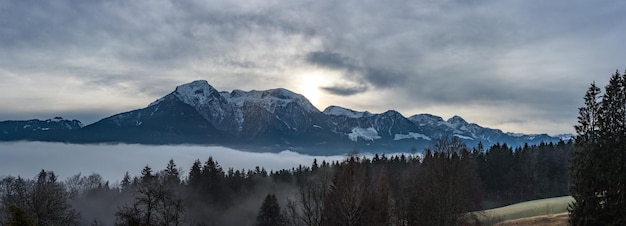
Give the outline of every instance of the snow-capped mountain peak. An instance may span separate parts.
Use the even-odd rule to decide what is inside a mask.
[[[461,117],[456,115],[447,120],[447,122],[453,125],[457,125],[460,126],[470,124]]]
[[[222,98],[218,91],[210,85],[207,81],[203,80],[196,81],[178,86],[174,92],[177,97],[184,102],[192,106],[204,105],[205,104],[213,99],[218,99]]]
[[[383,113],[382,114],[382,115],[386,115],[392,117],[404,118],[404,116],[400,113],[397,111],[393,110],[389,110]]]
[[[331,105],[324,110],[323,113],[327,115],[340,116],[344,116],[350,118],[356,118],[369,117],[374,115],[368,111],[360,112],[349,109],[337,106]]]
[[[486,145],[505,142],[512,145],[559,140],[544,134],[531,135],[504,133],[500,130],[481,127],[477,124],[468,122],[458,115],[446,120],[432,114],[418,114],[407,118],[395,110],[375,114],[365,111],[361,112],[338,106],[329,106],[322,113],[310,103],[304,96],[282,88],[246,91],[238,90],[219,92],[204,79],[177,86],[175,90],[144,108],[111,116],[83,128],[80,122],[66,120],[60,117],[44,121],[37,120],[16,122],[10,121],[0,123],[0,140],[13,140],[46,135],[48,131],[62,130],[67,131],[81,130],[77,133],[72,132],[71,136],[58,136],[59,140],[66,141],[95,142],[200,143],[262,146],[266,147],[326,150],[326,149],[341,150],[351,149],[374,150],[406,150],[410,147],[419,149],[427,147],[431,142],[439,137],[450,136],[458,137],[471,146],[481,142]]]
[[[425,114],[417,114],[410,117],[408,119],[412,122],[419,126],[423,126],[428,125],[435,124],[439,122],[443,122],[444,121],[441,117],[430,114],[423,113]]]
[[[220,93],[205,80],[197,80],[195,81],[177,86],[172,94],[182,101],[192,106],[196,107],[205,104],[213,98],[220,98]],[[163,101],[166,96],[149,104],[148,107],[156,105]]]
[[[286,89],[280,88],[276,89],[273,89],[262,91],[253,90],[248,92],[237,90],[232,91],[229,95],[221,95],[227,97],[228,101],[238,106],[243,106],[244,103],[249,102],[253,102],[261,104],[264,108],[270,112],[274,112],[276,107],[284,107],[290,103],[294,102],[306,109],[307,111],[314,112],[319,111],[302,95],[298,94]]]

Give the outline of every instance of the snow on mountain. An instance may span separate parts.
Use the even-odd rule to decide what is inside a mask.
[[[41,120],[35,119],[23,121],[0,121],[0,141],[17,140],[50,140],[54,136],[81,129],[83,125],[79,120],[68,120],[60,117],[56,117],[51,119]]]
[[[457,134],[452,135],[461,139],[472,140],[474,140],[474,138],[470,137]]]
[[[210,85],[209,85],[207,81],[202,80],[198,81],[194,81],[190,83],[181,85],[176,88],[175,92],[177,97],[178,97],[183,101],[191,106],[204,105],[216,99],[220,99],[221,96],[217,90]]]
[[[513,137],[521,137],[527,135],[527,134],[520,133],[506,132],[506,135]]]
[[[576,135],[572,134],[558,134],[553,137],[557,137],[561,139],[561,140],[568,141],[572,139],[575,139]]]
[[[532,140],[540,136],[542,136],[542,134],[526,134],[520,133],[506,132],[505,134],[509,136],[521,139]]]
[[[75,120],[64,119],[63,117],[57,117],[59,116],[55,117],[54,118],[45,120],[46,123],[55,123],[60,124],[65,127],[65,128],[70,130],[73,129],[78,129],[83,127],[83,125],[81,121]]]
[[[250,138],[261,136],[279,137],[290,136],[298,136],[314,129],[319,132],[325,131],[328,136],[334,136],[355,142],[363,141],[368,142],[379,140],[377,143],[389,145],[395,141],[429,141],[440,136],[455,136],[469,142],[483,142],[486,146],[500,141],[516,143],[532,142],[536,139],[543,139],[545,136],[515,136],[518,134],[506,134],[499,130],[482,127],[474,123],[469,123],[461,117],[456,115],[447,120],[431,114],[420,114],[406,118],[396,111],[391,110],[380,114],[375,114],[365,111],[357,111],[338,106],[329,106],[321,113],[302,95],[281,88],[262,91],[250,91],[234,90],[230,92],[219,92],[205,81],[200,80],[178,86],[172,94],[176,98],[193,107],[210,122],[219,129],[237,137]],[[155,101],[152,105],[157,104],[165,98]]]
[[[382,138],[378,135],[378,131],[372,127],[366,128],[354,127],[356,128],[352,128],[351,133],[348,134],[349,139],[352,141],[357,142],[359,138],[366,141],[373,141],[376,139],[380,139]]]
[[[557,142],[562,136],[554,136],[552,137],[545,134],[532,134],[510,133],[505,133],[498,129],[494,129],[483,127],[477,124],[468,122],[460,116],[454,116],[449,119],[444,121],[441,117],[428,114],[420,114],[409,117],[408,119],[416,125],[423,131],[422,134],[432,138],[444,136],[454,136],[464,140],[467,144],[471,146],[481,142],[487,146],[499,143],[506,143],[512,146],[524,145],[525,143],[532,144],[537,144],[542,141],[547,142]]]
[[[278,107],[285,107],[292,102],[297,104],[303,107],[308,111],[318,111],[303,95],[297,94],[286,89],[278,88],[280,89],[272,89],[264,91],[258,91],[254,90],[247,92],[239,90],[235,90],[231,92],[230,96],[222,95],[227,98],[227,100],[233,104],[238,107],[243,107],[245,102],[257,102],[266,110],[274,114]]]
[[[451,125],[456,128],[459,128],[467,125],[470,124],[461,117],[456,115],[447,120],[447,122]]]
[[[357,111],[338,106],[328,106],[322,113],[310,103],[304,96],[282,88],[260,91],[254,90],[250,91],[234,90],[230,92],[219,91],[203,80],[199,80],[177,86],[173,92],[151,103],[145,108],[117,114],[94,123],[83,128],[80,122],[66,120],[60,117],[43,121],[0,122],[0,140],[34,139],[41,136],[28,134],[35,132],[42,134],[61,129],[75,131],[70,136],[54,138],[66,142],[119,142],[159,144],[164,143],[195,143],[225,145],[230,144],[271,147],[279,149],[288,148],[292,150],[303,149],[309,146],[315,146],[317,151],[334,149],[332,151],[355,149],[375,151],[390,151],[407,150],[413,148],[422,149],[429,146],[431,141],[444,136],[452,136],[460,138],[470,147],[482,142],[485,147],[497,143],[506,143],[512,146],[558,141],[558,139],[573,136],[567,134],[551,137],[545,134],[527,134],[505,133],[500,130],[482,127],[474,123],[469,123],[461,117],[456,115],[447,120],[431,114],[418,114],[407,118],[393,109],[377,115],[366,111]]]
[[[440,122],[444,122],[443,118],[441,118],[441,117],[429,114],[419,114],[409,117],[408,119],[414,123],[419,126],[424,126],[436,124]]]
[[[432,140],[431,138],[423,134],[410,132],[409,133],[405,135],[403,134],[395,134],[394,139],[395,140],[412,139],[418,140],[419,139],[430,140],[428,141]]]
[[[370,134],[361,140],[366,142],[375,140],[373,138],[379,139],[385,142],[377,142],[383,145],[391,145],[398,134],[420,133],[419,128],[403,116],[398,112],[393,110],[378,114],[374,114],[367,112],[361,112],[336,106],[330,106],[324,110],[324,113],[333,126],[335,132],[343,136],[348,136],[348,140],[359,142],[356,135],[365,134]],[[368,133],[365,133],[366,129]]]
[[[349,109],[337,106],[331,105],[324,110],[323,113],[327,115],[339,116],[343,116],[351,118],[355,118],[370,117],[374,115],[368,111],[360,112]]]
[[[179,100],[191,106],[206,119],[218,128],[223,129],[230,127],[239,122],[234,117],[234,111],[229,105],[228,100],[221,95],[216,89],[209,85],[207,81],[199,80],[189,83],[180,85],[170,94],[150,104],[148,107],[154,106],[166,100],[174,98]]]
[[[323,119],[323,114],[308,101],[304,96],[282,88],[259,91],[255,90],[250,91],[234,90],[230,92],[220,92],[203,80],[199,80],[176,87],[174,92],[152,103],[149,107],[158,105],[164,101],[177,99],[191,106],[209,122],[219,129],[233,136],[249,140],[263,137],[274,140],[283,140],[287,136],[293,136],[306,133],[314,129],[329,128]]]

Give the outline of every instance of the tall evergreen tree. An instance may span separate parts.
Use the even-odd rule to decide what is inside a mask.
[[[211,157],[209,157],[202,168],[202,173],[201,175],[202,181],[201,185],[202,189],[202,193],[205,197],[209,203],[217,203],[226,200],[227,194],[224,193],[224,186],[223,182],[225,178],[225,174],[220,164]]]
[[[178,169],[175,164],[173,159],[170,159],[166,168],[164,171],[165,173],[165,183],[170,186],[172,186],[179,185],[181,181],[180,178],[180,174]]]
[[[571,223],[575,225],[626,225],[626,201],[625,197],[626,187],[626,86],[625,77],[616,72],[611,78],[605,89],[605,93],[600,99],[600,89],[592,83],[585,96],[585,106],[579,109],[578,125],[574,126],[577,132],[576,142],[577,148],[571,161],[571,184],[570,191],[576,202],[570,205]]]
[[[195,189],[199,189],[201,184],[202,178],[201,179],[202,176],[201,163],[199,159],[196,159],[193,164],[189,172],[188,179],[188,184],[191,188]]]
[[[281,209],[278,203],[276,196],[273,194],[268,194],[265,199],[260,209],[259,214],[257,217],[257,221],[256,226],[282,226],[286,224],[285,220],[281,212]]]
[[[128,171],[127,170],[120,185],[123,192],[129,189],[131,185],[131,179],[130,175]]]

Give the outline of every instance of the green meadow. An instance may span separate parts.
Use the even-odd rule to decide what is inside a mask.
[[[569,203],[573,202],[574,199],[570,196],[563,196],[565,197],[560,197],[536,200],[524,202],[502,207],[476,212],[475,213],[479,214],[483,220],[492,221],[500,221],[516,219],[537,216],[567,212],[567,208]]]

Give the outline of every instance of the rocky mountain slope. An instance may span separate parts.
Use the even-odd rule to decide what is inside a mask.
[[[114,143],[171,144],[201,144],[222,145],[256,151],[280,151],[285,149],[314,154],[334,154],[355,151],[387,152],[420,151],[429,146],[432,140],[442,136],[456,136],[472,147],[480,142],[486,146],[498,143],[506,143],[513,146],[543,142],[556,142],[560,137],[552,137],[545,134],[533,135],[506,133],[500,130],[482,127],[474,123],[469,123],[457,115],[445,121],[440,117],[428,114],[414,115],[408,118],[393,110],[378,114],[357,111],[337,106],[331,106],[320,112],[303,96],[285,89],[221,92],[217,90],[205,81],[196,81],[176,87],[173,92],[155,101],[144,108],[114,115],[83,127],[79,121],[57,118],[50,120],[8,121],[0,122],[0,140],[38,140],[83,143]]]

